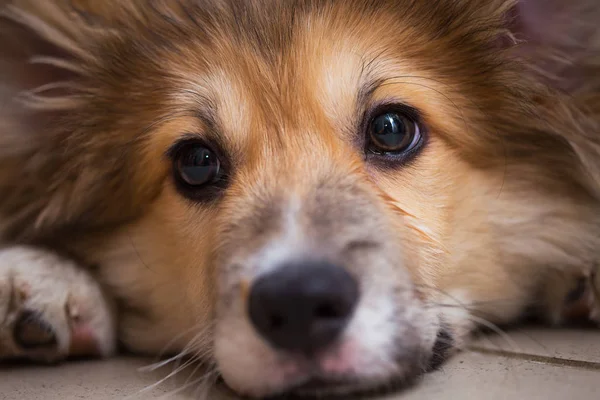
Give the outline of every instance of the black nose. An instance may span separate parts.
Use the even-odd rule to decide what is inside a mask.
[[[249,304],[250,319],[262,336],[274,347],[294,352],[311,353],[325,348],[339,338],[352,316],[359,297],[359,290],[357,282],[344,268],[329,263],[322,262],[318,263],[299,263],[282,266],[276,271],[258,279],[251,289]]]

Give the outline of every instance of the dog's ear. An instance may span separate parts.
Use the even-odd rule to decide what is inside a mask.
[[[86,48],[86,44],[94,35],[98,36],[101,30],[96,29],[85,19],[85,15],[69,1],[60,1],[44,2],[29,0],[0,0],[0,36],[2,40],[2,46],[0,50],[0,63],[3,91],[16,90],[21,94],[20,99],[33,108],[58,111],[73,106],[66,99],[75,99],[72,95],[78,88],[74,83],[76,77],[85,75],[87,66],[95,62],[91,52]]]
[[[15,1],[1,1],[0,6],[0,95],[0,204],[0,217],[2,221],[0,228],[0,238],[19,224],[35,226],[42,215],[60,211],[63,207],[44,184],[52,183],[52,170],[58,169],[61,161],[57,151],[50,146],[61,133],[54,130],[55,122],[66,113],[77,112],[79,90],[76,81],[84,72],[80,59],[87,57],[78,42],[76,23],[66,23],[64,10],[51,2]]]
[[[44,236],[54,236],[57,229],[68,231],[102,229],[136,217],[160,192],[162,180],[167,171],[160,159],[162,152],[151,153],[143,132],[156,121],[157,115],[163,108],[162,98],[151,83],[160,82],[166,75],[162,65],[156,61],[156,54],[163,44],[152,28],[170,27],[181,37],[187,37],[172,17],[186,15],[176,1],[66,0],[0,0],[0,239],[34,240]]]
[[[525,61],[559,88],[569,91],[577,90],[581,85],[588,85],[600,83],[600,79],[589,81],[588,74],[597,75],[597,67],[600,63],[600,3],[596,0],[512,0],[507,16],[509,29],[517,44],[514,48],[516,55]]]
[[[80,113],[87,100],[93,97],[95,88],[90,83],[102,60],[97,60],[92,51],[111,31],[98,26],[77,5],[83,1],[51,0],[0,0],[0,228],[0,238],[8,236],[32,236],[50,226],[65,225],[87,211],[86,196],[94,182],[82,167],[86,155],[78,149],[72,133],[81,128],[75,125],[69,117]]]
[[[524,74],[531,73],[554,93],[545,97],[548,104],[541,108],[546,113],[539,118],[547,124],[547,129],[568,142],[580,161],[587,186],[600,197],[600,3],[596,0],[511,0],[507,14],[508,29],[514,41],[509,50],[522,64]]]

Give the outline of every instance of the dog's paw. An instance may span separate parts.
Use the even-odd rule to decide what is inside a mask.
[[[116,342],[114,313],[96,281],[74,263],[47,251],[28,247],[11,247],[0,251],[0,361],[14,358],[40,362],[56,362],[72,356],[107,356],[114,352]]]
[[[600,324],[600,267],[595,265],[592,269],[580,271],[554,271],[549,278],[545,287],[544,294],[545,307],[547,311],[547,317],[551,323],[558,325],[571,322],[594,322]]]
[[[590,315],[590,319],[600,325],[600,265],[598,265],[593,272],[591,278],[592,286],[591,284],[592,299],[592,303]]]

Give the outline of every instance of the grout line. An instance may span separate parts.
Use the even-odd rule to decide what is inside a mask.
[[[469,348],[469,350],[479,353],[489,355],[493,355],[522,360],[538,362],[546,364],[590,370],[600,371],[600,362],[593,362],[576,360],[554,357],[534,355],[534,354],[517,353],[503,350],[494,350],[475,346]]]

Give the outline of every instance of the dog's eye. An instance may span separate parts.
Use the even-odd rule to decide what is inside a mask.
[[[401,112],[394,111],[378,114],[372,119],[368,130],[368,150],[373,153],[380,154],[398,154],[408,152],[416,147],[421,141],[421,132],[418,122],[413,118]]]
[[[202,145],[195,144],[185,146],[181,149],[176,157],[176,172],[184,183],[193,187],[198,187],[215,183],[220,178],[221,166],[220,161],[217,155],[210,149]]]
[[[174,181],[176,188],[184,197],[197,202],[207,202],[215,200],[223,193],[227,186],[229,166],[225,151],[215,143],[209,143],[192,135],[188,135],[169,148],[166,154],[171,161]]]

